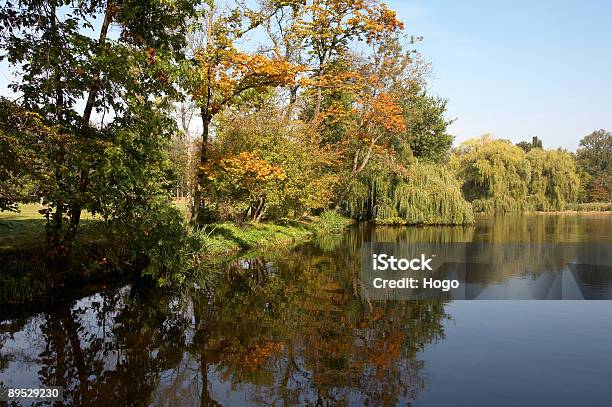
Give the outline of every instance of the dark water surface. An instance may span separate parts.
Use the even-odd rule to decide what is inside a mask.
[[[612,215],[539,215],[479,220],[475,227],[450,227],[404,228],[356,226],[343,235],[307,244],[288,252],[247,256],[220,270],[214,286],[175,293],[132,286],[102,288],[94,295],[57,304],[46,312],[0,310],[0,384],[19,387],[63,386],[65,405],[156,405],[179,406],[204,405],[334,405],[501,406],[612,406],[612,301],[369,301],[361,298],[359,287],[359,247],[363,241],[400,242],[589,242],[612,243]],[[511,276],[495,275],[492,283]]]

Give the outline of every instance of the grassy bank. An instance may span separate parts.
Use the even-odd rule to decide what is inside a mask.
[[[240,225],[232,223],[220,223],[209,225],[193,232],[191,236],[195,251],[205,256],[214,256],[233,253],[243,250],[284,246],[307,240],[317,235],[321,236],[340,233],[351,221],[333,212],[325,212],[320,216],[301,221],[287,220],[270,223],[248,223]]]
[[[319,216],[298,221],[292,220],[243,224],[227,223],[211,224],[187,234],[162,251],[162,255],[148,259],[148,254],[138,252],[129,254],[129,249],[118,246],[113,238],[117,233],[112,227],[88,215],[84,221],[65,265],[53,271],[49,270],[45,258],[44,221],[38,212],[38,205],[24,205],[20,213],[1,213],[0,218],[0,303],[23,303],[39,298],[46,298],[49,292],[79,287],[94,282],[107,282],[122,276],[147,274],[145,267],[156,266],[161,273],[155,276],[161,285],[161,276],[176,275],[183,281],[196,269],[209,269],[211,265],[227,261],[249,250],[284,250],[314,237],[340,233],[350,221],[332,212],[326,212]],[[163,262],[169,257],[178,260],[172,264]]]
[[[612,203],[602,202],[594,202],[590,203],[568,204],[568,210],[579,212],[608,212],[612,211]]]

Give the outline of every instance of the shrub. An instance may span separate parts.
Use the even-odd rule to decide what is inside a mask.
[[[348,219],[334,211],[330,210],[326,210],[312,223],[312,228],[317,235],[321,235],[340,234],[344,229],[350,221]]]

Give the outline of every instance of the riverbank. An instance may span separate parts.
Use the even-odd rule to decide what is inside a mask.
[[[44,227],[45,223],[38,212],[38,205],[24,205],[20,213],[0,213],[0,304],[13,303],[22,303],[48,296],[51,291],[58,292],[75,289],[92,282],[101,283],[140,276],[144,269],[156,260],[139,258],[143,256],[137,253],[137,258],[129,257],[124,248],[118,248],[112,238],[113,228],[90,216],[84,220],[82,229],[73,245],[72,253],[59,268],[49,267],[45,259]],[[187,234],[183,242],[178,245],[177,250],[186,253],[184,264],[179,265],[180,270],[170,272],[181,273],[187,280],[192,269],[205,269],[210,265],[229,261],[241,253],[253,250],[264,250],[289,248],[318,236],[340,233],[352,221],[333,212],[324,212],[321,216],[295,220],[282,220],[271,223],[219,223],[207,225]]]

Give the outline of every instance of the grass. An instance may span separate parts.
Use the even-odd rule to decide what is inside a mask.
[[[605,212],[612,211],[612,203],[602,202],[592,202],[590,203],[586,203],[572,204],[568,205],[568,209],[571,210],[581,212]]]
[[[36,204],[29,204],[25,205],[20,205],[20,212],[0,212],[0,250],[5,249],[12,249],[18,247],[31,247],[40,245],[44,239],[43,235],[45,222],[38,210],[43,208]]]
[[[216,255],[258,248],[275,247],[286,245],[305,240],[314,235],[322,236],[340,233],[350,220],[330,211],[326,211],[319,216],[303,221],[284,220],[271,223],[250,223],[239,225],[232,223],[220,223],[208,225],[201,229],[192,232],[192,249],[206,255]],[[44,241],[44,229],[45,221],[38,211],[43,207],[37,204],[20,205],[20,212],[0,212],[0,250],[20,248],[29,248],[42,245]],[[83,213],[83,227],[95,224],[96,217],[88,213]],[[185,204],[175,203],[179,209],[185,209]]]
[[[37,204],[23,204],[19,206],[19,212],[0,212],[0,250],[19,248],[29,248],[42,245],[44,241],[44,229],[46,221],[39,212],[44,207]],[[83,212],[82,218],[83,227],[94,222],[97,217],[87,212]]]
[[[215,255],[226,254],[242,250],[289,244],[298,240],[302,240],[308,237],[312,234],[311,230],[304,226],[299,224],[289,225],[270,224],[266,223],[238,225],[229,223],[219,223],[207,226],[192,233],[192,239],[195,240],[195,248],[197,252],[207,255]]]
[[[193,232],[191,236],[193,245],[192,249],[197,253],[206,256],[210,256],[228,254],[243,250],[247,250],[288,246],[298,242],[306,240],[314,236],[323,236],[341,233],[345,226],[349,224],[350,220],[339,215],[334,212],[324,212],[321,216],[312,218],[305,221],[294,221],[288,220],[272,223],[250,223],[239,225],[232,223],[220,223],[209,225]]]

